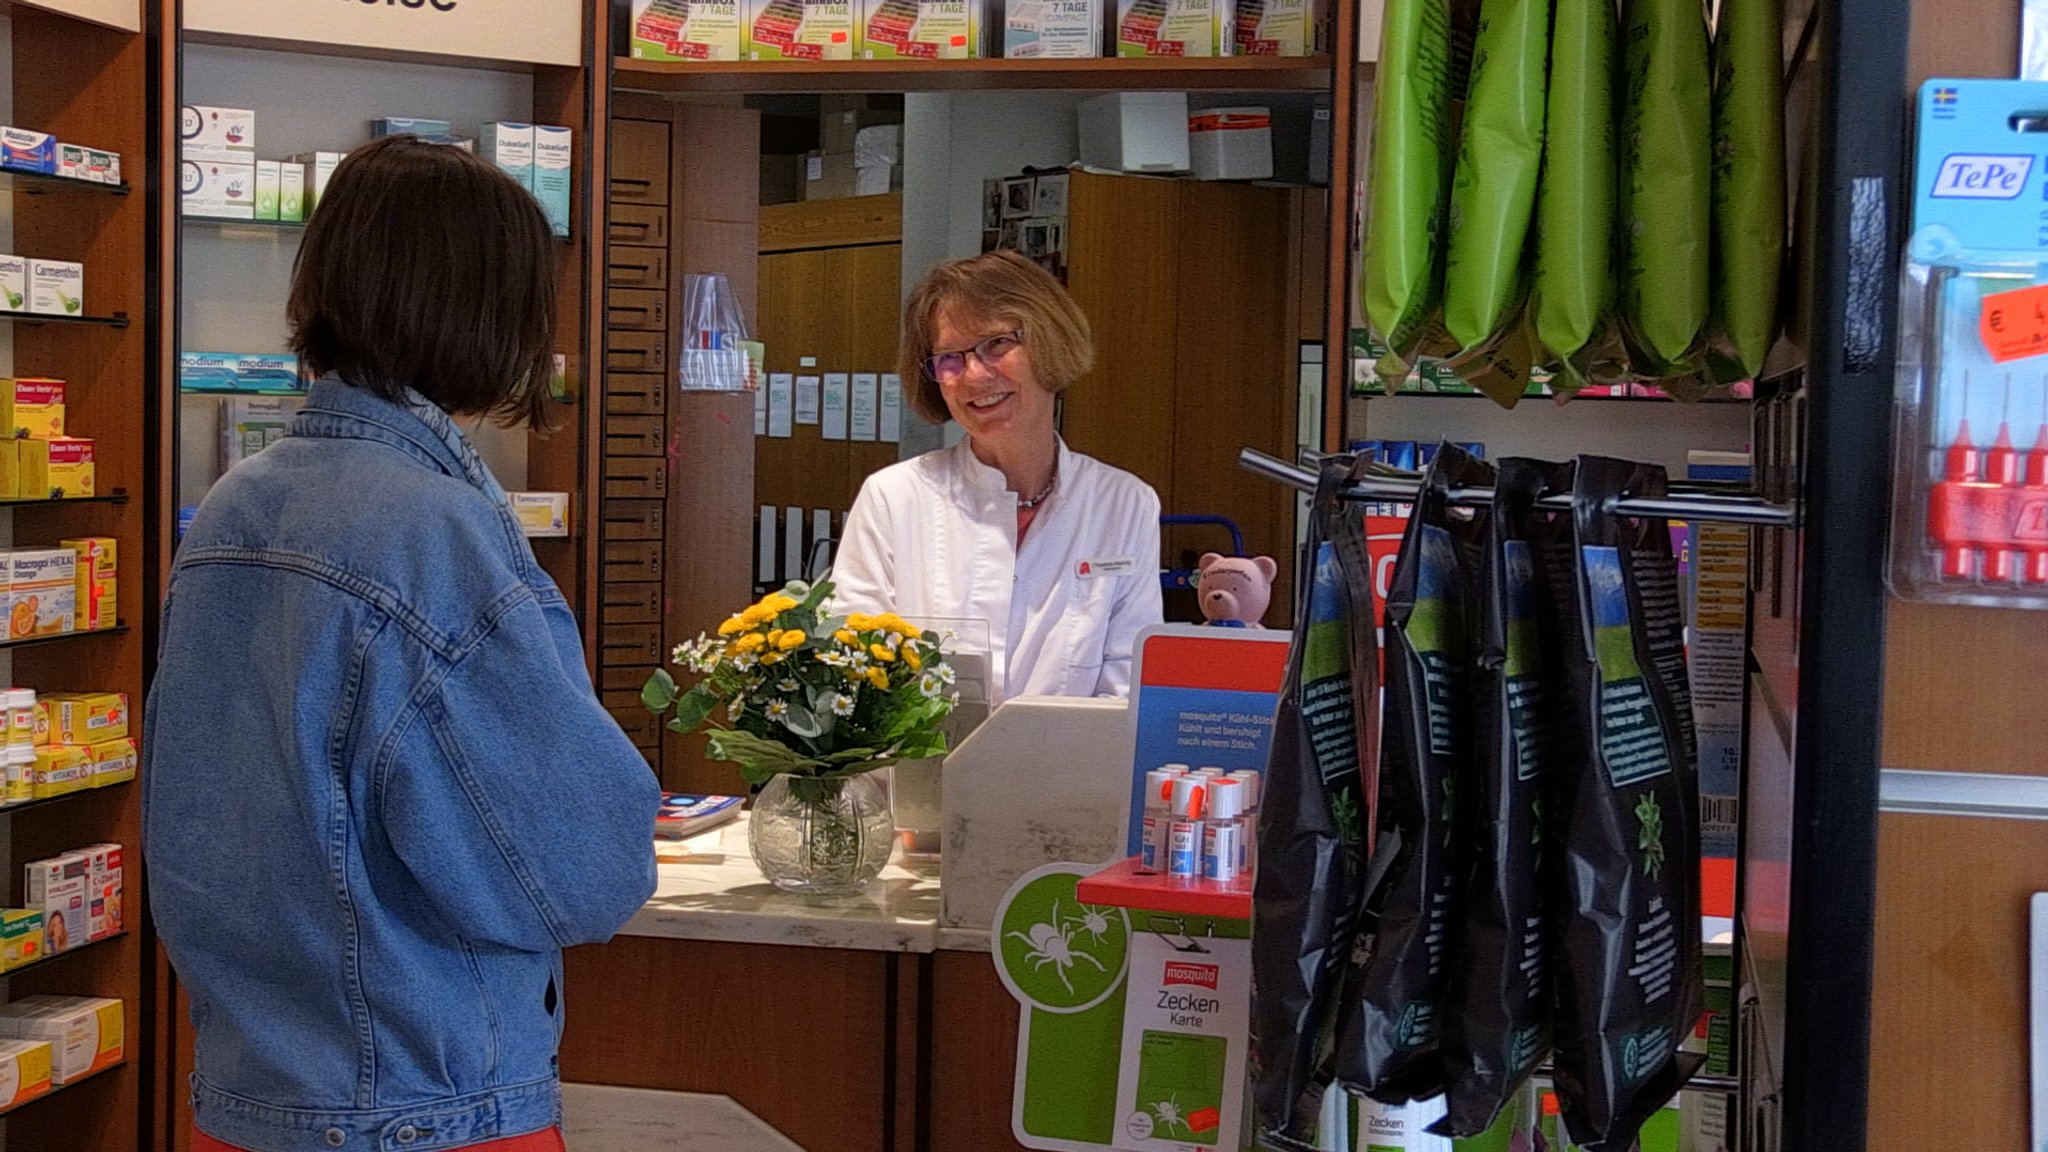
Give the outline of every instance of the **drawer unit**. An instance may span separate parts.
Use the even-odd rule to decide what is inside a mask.
[[[602,579],[607,583],[615,581],[646,581],[658,583],[662,580],[664,545],[660,539],[646,540],[608,539],[602,543]]]
[[[666,377],[644,373],[608,373],[605,379],[605,400],[604,409],[607,414],[664,416],[668,382]]]
[[[651,247],[628,244],[611,244],[607,251],[607,283],[610,287],[667,290],[668,250],[662,247]]]
[[[611,160],[608,198],[611,204],[666,205],[669,201],[671,174],[669,124],[644,120],[614,119],[609,126]]]
[[[615,203],[611,205],[608,229],[610,241],[615,243],[660,246],[668,242],[668,209],[664,206]]]
[[[656,584],[607,584],[602,589],[601,619],[606,625],[619,624],[657,624],[661,623],[664,594],[663,586]]]
[[[663,537],[665,502],[657,500],[604,500],[602,504],[602,539],[608,544],[613,541],[661,541]]]
[[[607,291],[607,325],[615,331],[625,330],[666,332],[667,291],[656,289],[624,288],[614,287]]]
[[[607,415],[604,419],[604,453],[606,457],[660,457],[664,455],[666,422],[662,416],[640,415]]]
[[[607,698],[613,693],[631,693],[636,700],[643,685],[653,675],[657,665],[622,664],[601,666],[599,674],[599,692]]]
[[[600,660],[606,663],[658,664],[662,660],[661,630],[658,625],[644,624],[618,624],[604,623],[600,629]]]
[[[608,372],[649,373],[660,375],[666,373],[666,334],[658,332],[612,331],[607,333],[607,357],[606,364]]]
[[[606,499],[660,499],[666,496],[667,461],[660,457],[616,457],[608,454],[604,461],[604,475],[603,494]]]
[[[639,699],[636,692],[614,706],[610,697],[605,700],[607,710],[636,747],[645,752],[658,748],[663,720],[646,709]]]

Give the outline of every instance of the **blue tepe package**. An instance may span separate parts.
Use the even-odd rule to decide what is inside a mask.
[[[2048,399],[2048,82],[1934,79],[1919,94],[1913,222],[1902,281],[1896,406],[1894,520],[1887,580],[1895,594],[1916,600],[2048,609]]]

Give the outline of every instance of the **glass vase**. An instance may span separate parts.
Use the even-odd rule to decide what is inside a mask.
[[[749,845],[753,860],[766,879],[781,890],[818,895],[846,895],[860,892],[879,875],[891,855],[895,831],[890,802],[880,783],[868,774],[828,779],[784,774],[773,777],[756,797],[750,814]]]

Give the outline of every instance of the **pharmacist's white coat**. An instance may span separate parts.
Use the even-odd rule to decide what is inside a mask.
[[[1139,478],[1059,445],[1057,490],[1039,509],[1018,549],[1016,495],[1006,489],[1002,473],[976,459],[966,441],[878,471],[867,479],[847,519],[833,574],[838,612],[897,612],[917,624],[936,619],[985,621],[990,629],[992,687],[1004,699],[1021,695],[1124,696],[1129,692],[1135,641],[1141,630],[1161,622],[1159,499]]]

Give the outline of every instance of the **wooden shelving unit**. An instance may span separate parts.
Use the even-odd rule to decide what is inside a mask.
[[[154,325],[140,321],[155,309],[152,240],[154,124],[164,110],[154,90],[157,45],[146,32],[115,29],[20,3],[11,5],[13,113],[8,122],[121,155],[126,184],[112,185],[10,172],[0,174],[0,192],[13,192],[14,252],[85,263],[86,316],[3,315],[13,334],[15,373],[66,379],[68,430],[96,441],[98,498],[6,504],[15,546],[53,545],[63,538],[102,536],[117,540],[120,620],[153,625],[157,593],[153,495],[157,489]],[[10,998],[47,994],[117,997],[126,1005],[127,1062],[24,1105],[6,1115],[6,1152],[130,1152],[149,1145],[142,1135],[154,951],[140,897],[141,789],[120,785],[0,809],[10,845],[4,895],[8,906],[21,906],[20,864],[99,842],[121,843],[128,852],[127,933],[7,975]],[[135,733],[147,684],[147,625],[37,639],[9,645],[13,683],[41,691],[119,691],[128,694]]]
[[[892,92],[1032,89],[1242,91],[1324,91],[1331,86],[1332,57],[1285,57],[1094,59],[979,59],[971,60],[682,63],[618,59],[613,70],[616,90],[655,93],[739,93]]]

